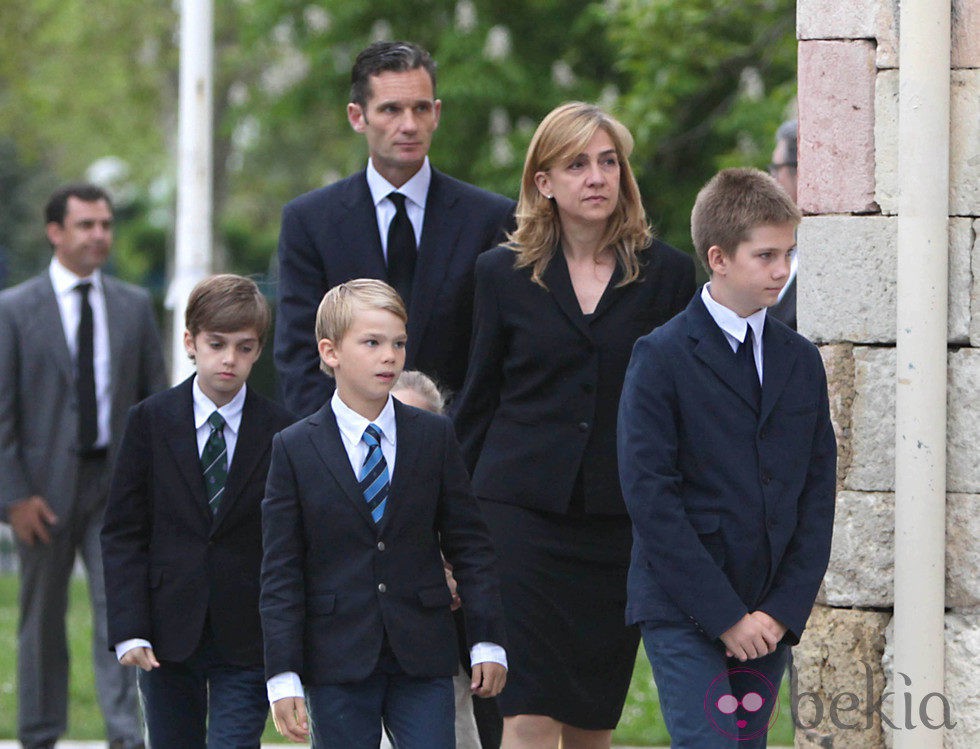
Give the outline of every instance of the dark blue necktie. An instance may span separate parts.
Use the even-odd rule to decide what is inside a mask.
[[[761,401],[761,384],[756,366],[753,348],[753,331],[751,325],[747,325],[747,329],[745,337],[735,353],[739,375],[746,388],[746,392],[752,394],[757,410]]]
[[[388,197],[396,207],[396,213],[389,226],[387,241],[387,254],[388,282],[398,292],[407,308],[409,307],[417,255],[417,248],[414,230],[406,210],[406,196],[397,192],[391,192]]]
[[[389,492],[389,474],[387,464],[381,449],[381,430],[372,423],[367,426],[362,436],[362,441],[368,445],[368,452],[359,475],[359,484],[372,516],[375,523],[379,523],[384,513]]]

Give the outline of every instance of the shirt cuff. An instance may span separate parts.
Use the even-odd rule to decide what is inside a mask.
[[[134,638],[123,641],[115,645],[115,650],[118,660],[121,660],[124,655],[131,650],[140,647],[153,648],[150,642],[141,638]]]
[[[503,647],[491,642],[480,642],[473,645],[470,652],[471,667],[484,662],[492,662],[501,665],[506,669],[508,668],[506,653]]]
[[[271,677],[267,682],[267,693],[270,705],[281,699],[292,697],[304,699],[304,691],[302,683],[298,674],[294,672],[284,672]]]

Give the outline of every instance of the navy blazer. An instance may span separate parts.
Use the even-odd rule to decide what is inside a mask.
[[[549,512],[566,512],[580,471],[587,512],[625,515],[616,462],[616,417],[623,380],[634,341],[684,309],[695,287],[692,258],[661,242],[656,242],[640,255],[642,273],[637,281],[617,288],[623,272],[617,267],[590,320],[582,314],[562,252],[558,250],[543,274],[547,289],[531,281],[531,268],[514,269],[516,253],[503,246],[482,255],[477,263],[477,285],[473,340],[466,383],[453,405],[455,424],[473,480],[476,496]]]
[[[180,661],[187,659],[199,644],[208,617],[218,649],[227,661],[242,666],[261,666],[262,654],[258,601],[261,554],[261,508],[273,434],[294,421],[283,408],[248,388],[241,423],[225,491],[215,517],[208,506],[195,429],[191,377],[173,388],[148,398],[131,409],[112,479],[101,537],[107,601],[109,646],[135,637],[149,640],[158,659]]]
[[[374,206],[364,170],[338,182],[302,195],[283,208],[279,248],[279,283],[274,348],[274,358],[286,406],[299,416],[309,415],[325,403],[333,391],[333,380],[321,373],[314,331],[316,310],[324,294],[335,285],[357,278],[387,279],[387,270]],[[514,201],[478,188],[433,170],[427,198],[409,316],[406,369],[421,369],[451,391],[461,388],[469,346],[473,295],[473,271],[477,256],[502,240],[505,229],[512,228]]]
[[[830,420],[826,376],[817,347],[767,315],[763,335],[763,377],[761,413],[738,378],[733,349],[697,294],[683,313],[637,342],[626,377],[619,415],[618,446],[624,496],[635,530],[628,584],[628,622],[692,620],[714,640],[749,612],[762,609],[788,627],[786,638],[791,645],[799,640],[828,563],[835,503],[836,443]]]
[[[394,401],[397,432],[395,466],[385,513],[375,525],[357,482],[330,403],[275,437],[263,513],[264,533],[261,602],[267,676],[296,671],[306,686],[361,681],[374,672],[385,635],[402,669],[413,677],[452,676],[460,667],[456,633],[440,550],[452,564],[465,617],[470,646],[478,641],[505,645],[499,589],[490,537],[470,491],[468,478],[448,419]]]

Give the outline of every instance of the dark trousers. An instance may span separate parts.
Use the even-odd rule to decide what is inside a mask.
[[[725,656],[725,646],[719,640],[711,641],[691,623],[646,623],[641,626],[643,640],[658,690],[662,712],[673,749],[765,749],[769,729],[777,714],[779,685],[786,669],[789,648],[781,643],[771,655],[743,662]]]
[[[455,749],[455,710],[452,677],[419,678],[405,674],[388,648],[384,647],[377,667],[369,677],[359,682],[331,685],[307,686],[306,694],[313,749],[377,749],[381,741],[382,719],[397,749]]]
[[[245,667],[228,664],[218,651],[208,632],[193,654],[183,662],[161,661],[160,667],[148,672],[140,670],[138,676],[139,688],[151,749],[167,749],[172,746],[187,749],[258,749],[269,709],[262,666]]]

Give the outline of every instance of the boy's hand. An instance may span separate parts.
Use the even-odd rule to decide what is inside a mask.
[[[127,666],[137,666],[141,668],[145,671],[149,671],[160,666],[160,664],[156,658],[152,648],[143,646],[130,649],[120,658],[120,664]]]
[[[506,682],[507,670],[503,665],[488,661],[472,665],[472,673],[471,690],[475,695],[485,698],[497,696],[503,689]]]
[[[444,569],[447,585],[451,594],[452,600],[451,607],[451,611],[455,611],[461,607],[462,603],[457,591],[457,583],[452,573],[454,568],[448,561],[443,558]]]
[[[294,742],[305,743],[309,736],[309,728],[304,698],[297,697],[286,697],[274,702],[272,706],[272,714],[275,726],[280,735]]]
[[[765,627],[777,637],[777,643],[781,641],[787,630],[787,627],[764,611],[756,610],[749,615],[758,620]]]
[[[763,621],[751,614],[747,614],[738,622],[719,637],[726,646],[726,656],[736,658],[742,662],[764,656],[774,651],[780,639]]]

